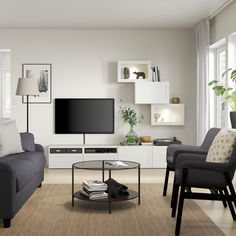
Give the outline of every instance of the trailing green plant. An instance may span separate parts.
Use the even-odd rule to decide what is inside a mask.
[[[235,83],[236,83],[236,69],[233,69],[231,68],[227,70],[222,74],[222,79],[220,80],[214,80],[208,83],[209,86],[213,86],[212,89],[214,92],[216,96],[224,96],[225,100],[225,102],[227,102],[234,112],[235,110],[236,112],[236,92],[235,88],[228,87],[223,84],[223,82],[225,79],[227,74],[231,71],[229,78]]]

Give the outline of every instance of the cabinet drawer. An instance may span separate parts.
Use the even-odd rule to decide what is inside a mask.
[[[66,148],[50,148],[50,153],[66,153]]]
[[[66,153],[82,153],[82,148],[66,148]]]

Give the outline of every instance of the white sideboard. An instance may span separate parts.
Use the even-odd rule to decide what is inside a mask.
[[[102,145],[100,146],[94,145],[50,145],[48,148],[48,168],[71,168],[72,164],[79,161],[100,160],[124,160],[133,161],[137,162],[141,164],[141,168],[166,168],[166,152],[167,146],[118,146],[114,145],[110,146]]]
[[[141,164],[141,168],[152,168],[152,146],[121,146],[118,148],[119,152],[119,159],[122,160],[134,161],[139,163]]]

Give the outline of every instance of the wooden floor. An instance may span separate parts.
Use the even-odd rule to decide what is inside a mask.
[[[210,218],[226,235],[231,236],[236,236],[236,222],[233,221],[231,216],[229,210],[222,207],[222,202],[206,201],[200,201],[195,201],[201,208]],[[71,169],[45,169],[45,179],[44,183],[49,184],[55,184],[53,183],[62,184],[71,184]],[[165,170],[163,169],[141,169],[141,183],[164,183]],[[112,176],[120,182],[125,183],[136,183],[137,179],[137,172],[134,170],[130,170],[126,171],[121,171],[113,172]],[[81,183],[82,180],[87,179],[97,179],[101,178],[101,173],[98,171],[89,171],[81,170],[76,172],[76,179],[75,177],[77,183]],[[173,177],[173,173],[170,174],[169,182],[172,183]],[[168,194],[170,197],[171,191],[170,186],[168,190]]]

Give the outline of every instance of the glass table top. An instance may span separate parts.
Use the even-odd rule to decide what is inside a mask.
[[[132,169],[140,167],[140,164],[136,162],[131,161],[115,160],[94,160],[90,161],[84,161],[78,162],[73,164],[73,167],[79,169],[100,170],[102,170],[104,166],[104,170],[117,170]]]

